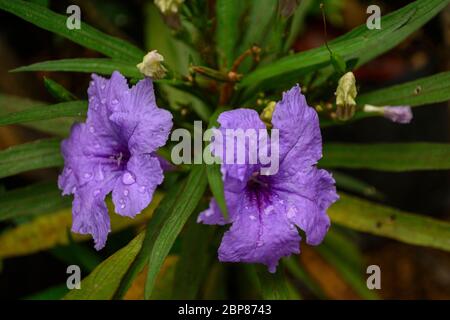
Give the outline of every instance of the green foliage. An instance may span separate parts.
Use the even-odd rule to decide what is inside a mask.
[[[338,168],[367,169],[396,172],[418,170],[437,170],[450,169],[450,144],[430,143],[417,143],[363,144],[329,143],[324,145],[324,157],[320,160],[319,165],[326,168]]]
[[[5,177],[31,170],[47,168],[63,165],[63,160],[59,152],[60,144],[60,140],[52,138],[50,139],[44,139],[11,147],[0,152],[0,177]]]
[[[222,111],[246,105],[259,111],[272,100],[278,100],[291,83],[299,82],[305,90],[309,104],[314,106],[334,100],[335,82],[343,73],[363,65],[399,44],[444,9],[450,0],[417,0],[381,18],[381,30],[371,30],[362,25],[330,42],[320,47],[293,54],[289,52],[298,37],[305,29],[306,16],[318,13],[318,3],[312,0],[302,0],[291,17],[283,17],[278,13],[278,0],[245,1],[219,0],[215,1],[185,1],[174,16],[165,18],[151,1],[143,4],[143,42],[148,50],[156,49],[165,57],[164,64],[169,71],[167,79],[155,80],[158,103],[173,112],[175,127],[191,128],[190,122],[200,119],[208,123],[208,129],[218,125],[217,118]],[[81,290],[67,292],[65,286],[56,286],[27,297],[31,299],[61,298],[70,299],[114,299],[138,295],[148,298],[194,299],[199,297],[228,298],[227,282],[232,277],[227,265],[216,263],[217,247],[222,229],[196,224],[196,216],[207,204],[212,193],[226,219],[228,215],[220,165],[193,165],[178,168],[169,174],[171,184],[160,186],[165,192],[155,194],[151,205],[133,220],[112,216],[112,230],[117,231],[144,223],[147,229],[99,264],[100,255],[84,250],[79,241],[86,240],[86,236],[67,236],[71,221],[70,197],[61,197],[54,180],[34,183],[20,188],[0,191],[0,221],[11,223],[11,227],[0,234],[0,259],[47,250],[62,261],[78,260],[91,273],[82,280]],[[340,198],[328,211],[333,225],[322,245],[314,249],[330,264],[361,298],[374,299],[380,298],[366,287],[360,250],[343,230],[351,229],[412,244],[450,251],[450,223],[406,212],[339,192]],[[52,137],[12,146],[0,152],[0,179],[38,169],[63,166],[60,150],[61,137],[66,137],[73,123],[84,118],[87,111],[87,102],[78,98],[54,80],[44,78],[45,89],[56,99],[54,104],[0,94],[0,126],[18,125],[36,130]],[[116,70],[134,82],[144,77],[136,67],[146,53],[129,42],[106,34],[83,22],[79,31],[66,28],[67,15],[56,13],[49,9],[48,1],[0,0],[0,8],[44,29],[104,55],[104,58],[77,58],[45,61],[15,68],[12,72],[73,72],[109,75]],[[450,169],[450,144],[426,142],[356,144],[324,141],[323,157],[319,163],[320,168],[361,169],[395,172]],[[450,72],[444,72],[367,93],[363,88],[356,98],[358,110],[349,122],[334,122],[331,112],[319,110],[321,126],[342,125],[359,119],[382,115],[364,112],[363,105],[388,106],[408,105],[414,107],[450,100]],[[297,285],[304,286],[318,298],[326,298],[324,291],[295,257],[283,259],[275,274],[270,274],[264,266],[246,266],[238,269],[247,275],[246,283],[259,291],[253,296],[267,299],[300,299],[303,295]],[[384,200],[383,194],[368,183],[338,171],[333,173],[338,188],[376,200]],[[327,17],[335,17],[340,12],[333,10]],[[161,152],[170,153],[169,144]]]

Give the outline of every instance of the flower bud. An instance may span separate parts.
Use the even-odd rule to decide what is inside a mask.
[[[180,5],[185,1],[183,0],[155,0],[154,2],[155,4],[164,15],[169,14],[174,14],[178,12],[178,9]]]
[[[348,72],[339,79],[338,86],[336,92],[336,102],[337,108],[336,113],[338,120],[348,120],[354,115],[356,107],[356,103],[355,99],[357,94],[356,84],[356,80],[354,75],[352,72]]]
[[[158,50],[153,50],[148,53],[144,56],[143,61],[136,66],[142,74],[153,79],[161,79],[165,77],[167,71],[162,64],[165,58],[156,51]]]
[[[267,105],[263,110],[260,115],[261,120],[268,126],[270,127],[272,126],[271,122],[272,120],[272,116],[275,109],[276,103],[275,101],[270,101]]]

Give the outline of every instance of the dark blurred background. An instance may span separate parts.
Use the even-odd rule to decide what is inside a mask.
[[[42,77],[47,76],[63,85],[80,98],[85,98],[89,75],[74,73],[8,73],[11,69],[41,61],[80,57],[100,57],[100,55],[4,12],[0,12],[0,93],[15,95],[55,103],[50,94],[45,89]],[[411,246],[375,236],[363,235],[359,244],[368,263],[380,265],[382,272],[382,289],[379,294],[386,299],[450,299],[450,254],[441,251]],[[361,92],[391,85],[448,70],[450,65],[450,7],[444,11],[398,46],[355,72]],[[351,170],[342,172],[361,179],[374,186],[386,196],[381,202],[405,210],[448,220],[450,205],[449,171],[418,171],[410,173],[390,173],[361,170]],[[449,122],[448,103],[414,108],[414,120],[408,125],[394,124],[382,118],[366,119],[347,126],[328,128],[323,131],[324,139],[331,141],[362,142],[449,142]],[[0,298],[16,299],[26,297],[45,289],[66,282],[65,265],[55,254],[47,252],[23,257],[7,259],[3,263],[0,275]],[[59,0],[50,2],[50,9],[64,14],[68,5],[77,4],[82,8],[82,20],[103,31],[128,40],[145,49],[143,37],[143,0],[119,1]],[[388,1],[336,0],[327,2],[329,40],[342,34],[367,21],[366,7],[370,4],[379,4],[385,14],[405,5],[411,1]],[[323,26],[319,10],[312,10],[307,17],[306,28],[299,36],[294,46],[296,52],[323,45]],[[0,149],[42,137],[42,133],[16,126],[0,127]],[[58,172],[54,170],[45,170],[7,178],[0,181],[5,189],[21,187],[39,179],[56,180]],[[354,298],[354,294],[337,276],[327,273],[324,277],[333,298]],[[119,239],[116,246],[112,245],[110,250],[122,246]],[[101,255],[107,257],[111,252],[104,251]]]

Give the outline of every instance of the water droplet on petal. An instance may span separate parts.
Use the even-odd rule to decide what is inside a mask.
[[[115,105],[119,103],[120,102],[116,99],[114,99],[110,102],[114,105]]]
[[[101,103],[104,104],[106,103],[106,99],[104,97],[102,100],[101,98]]]
[[[72,169],[70,167],[66,169],[65,174],[66,175],[70,175],[72,173]]]
[[[100,143],[99,145],[98,143],[94,145],[94,148],[99,149],[100,147]]]
[[[94,189],[93,195],[96,196],[100,194],[100,189],[96,189],[95,191]]]
[[[78,190],[77,189],[75,185],[72,189],[72,193],[74,193]]]
[[[131,173],[127,171],[127,172],[124,173],[122,177],[122,182],[127,185],[133,184],[135,182],[135,178],[132,173]]]
[[[126,208],[125,207],[125,204],[123,204],[119,207],[122,209]]]
[[[146,189],[146,187],[145,186],[141,186],[140,188],[139,186],[139,192],[144,193],[145,193]]]
[[[91,178],[92,174],[87,172],[86,173],[85,172],[83,176],[86,180],[87,179]]]
[[[290,206],[287,212],[287,217],[290,219],[294,218],[296,214],[296,212],[295,208],[291,207]]]
[[[104,90],[106,86],[107,85],[103,84],[101,86],[101,90]]]
[[[260,247],[264,245],[264,241],[263,240],[259,240],[257,243],[257,247]]]
[[[250,215],[249,218],[252,220],[256,220],[256,217],[254,215]]]
[[[124,196],[128,196],[129,192],[128,189],[125,189],[123,192]]]
[[[92,124],[89,128],[89,131],[92,133],[96,132],[95,131],[94,125],[93,127]]]
[[[271,205],[270,205],[264,209],[264,213],[267,215],[269,215],[274,209],[275,208]]]

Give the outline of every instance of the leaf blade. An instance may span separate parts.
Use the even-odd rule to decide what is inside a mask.
[[[50,138],[52,139],[43,139],[32,142],[19,145],[13,146],[4,150],[0,151],[0,178],[5,177],[32,170],[54,167],[63,165],[63,160],[60,151],[60,139]]]
[[[123,40],[107,35],[83,22],[81,22],[81,28],[72,30],[68,29],[66,25],[67,17],[56,13],[46,8],[33,3],[19,0],[14,1],[4,0],[0,0],[0,9],[7,11],[37,26],[66,38],[85,47],[104,54],[110,57],[119,59],[132,61],[137,63],[143,57],[144,53],[138,48]]]
[[[398,172],[416,170],[443,170],[450,169],[450,144],[434,143],[417,143],[391,143],[369,144],[331,143],[324,144],[323,157],[319,162],[319,166],[330,168],[365,169]]]
[[[393,239],[413,245],[424,246],[450,251],[450,223],[420,215],[406,212],[357,198],[340,192],[340,199],[328,209],[328,213],[333,223],[341,225],[355,230]]]

